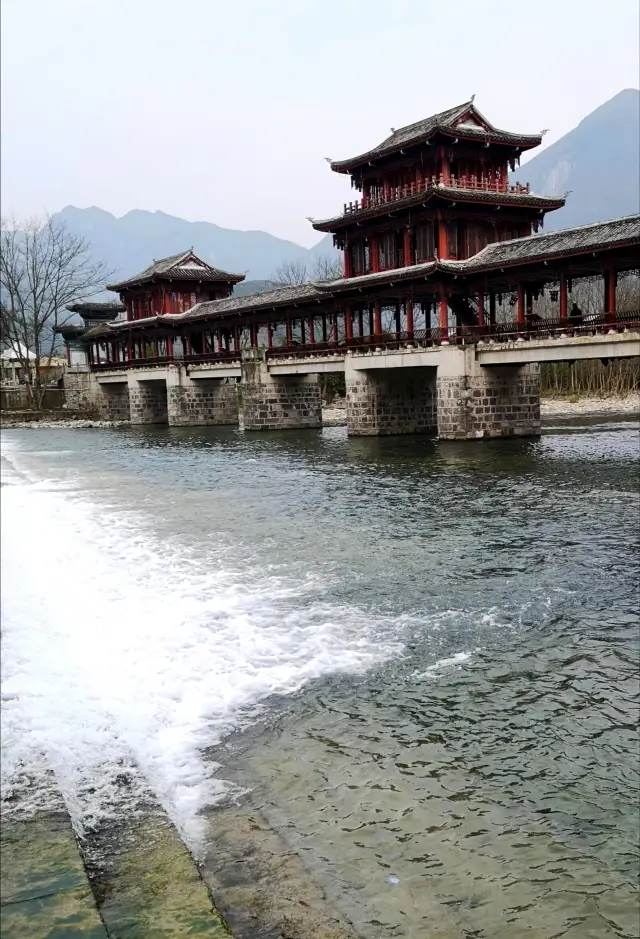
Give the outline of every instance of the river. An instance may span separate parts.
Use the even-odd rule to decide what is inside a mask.
[[[457,444],[416,437],[347,439],[345,429],[252,435],[228,428],[41,429],[2,432],[2,603],[3,788],[10,811],[27,813],[46,802],[51,768],[80,834],[107,817],[127,816],[141,791],[151,789],[197,859],[206,851],[204,810],[255,786],[268,793],[272,821],[343,913],[365,937],[536,939],[638,936],[638,608],[639,560],[638,423],[606,418],[552,423],[540,439]]]

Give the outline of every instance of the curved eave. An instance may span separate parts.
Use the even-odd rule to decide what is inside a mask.
[[[435,127],[426,135],[421,135],[386,148],[372,150],[352,158],[331,162],[330,166],[333,171],[341,173],[349,173],[361,167],[398,154],[407,149],[427,143],[439,134],[452,139],[458,139],[471,142],[484,142],[490,145],[503,145],[523,150],[527,150],[540,145],[542,141],[542,135],[510,135],[506,133],[490,132],[479,129],[477,133],[465,128],[453,128],[449,126]]]
[[[477,190],[452,189],[445,187],[438,186],[398,200],[369,208],[359,212],[342,215],[329,219],[313,221],[312,226],[316,231],[331,232],[356,225],[362,222],[388,215],[394,215],[399,211],[435,200],[448,203],[461,202],[468,204],[491,205],[496,207],[541,209],[550,211],[563,207],[566,200],[562,198],[554,198],[539,196],[532,194],[498,193]]]
[[[106,285],[106,289],[115,292],[120,292],[127,289],[156,283],[157,282],[184,282],[218,284],[237,284],[245,280],[245,274],[226,274],[225,272],[224,276],[206,277],[208,276],[183,276],[164,274],[156,274],[151,277],[140,279],[134,279],[116,284]]]

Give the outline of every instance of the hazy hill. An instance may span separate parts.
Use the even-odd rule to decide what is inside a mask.
[[[573,226],[640,212],[640,91],[627,88],[589,114],[572,130],[517,170],[513,177],[523,182],[529,181],[536,193],[554,195],[570,191],[564,208],[549,214],[545,219],[545,230]]]
[[[84,235],[91,243],[94,255],[104,261],[107,267],[114,270],[114,278],[136,273],[150,264],[154,258],[161,258],[191,247],[208,262],[230,272],[246,273],[248,280],[264,280],[273,274],[277,266],[285,261],[308,260],[311,264],[318,256],[336,254],[330,235],[310,249],[261,231],[242,231],[224,228],[208,222],[190,222],[158,211],[150,212],[136,209],[119,218],[97,207],[84,209],[68,206],[55,215],[75,233]]]

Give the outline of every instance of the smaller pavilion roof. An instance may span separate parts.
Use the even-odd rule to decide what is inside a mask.
[[[103,316],[106,318],[115,318],[118,314],[126,311],[126,307],[121,302],[78,302],[67,305],[66,309],[70,312],[96,319]]]
[[[195,254],[192,249],[159,260],[155,260],[151,265],[136,275],[120,282],[108,285],[106,289],[118,291],[144,283],[159,280],[189,280],[209,282],[239,283],[245,279],[245,275],[227,272],[210,265]]]
[[[509,144],[520,149],[527,149],[541,144],[542,134],[533,135],[508,132],[495,127],[474,107],[473,98],[454,107],[398,129],[392,129],[392,134],[374,148],[355,157],[331,162],[331,168],[337,172],[347,172],[361,165],[392,154],[398,150],[424,142],[439,132],[449,136],[486,142]]]

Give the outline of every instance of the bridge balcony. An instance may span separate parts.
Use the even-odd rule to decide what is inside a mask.
[[[487,176],[467,175],[446,177],[442,174],[399,187],[392,187],[387,190],[380,190],[368,196],[363,195],[362,199],[344,204],[344,215],[357,214],[366,210],[396,202],[440,186],[449,189],[477,191],[496,193],[529,195],[531,191],[529,183],[523,184],[519,183],[511,184],[505,179]]]

